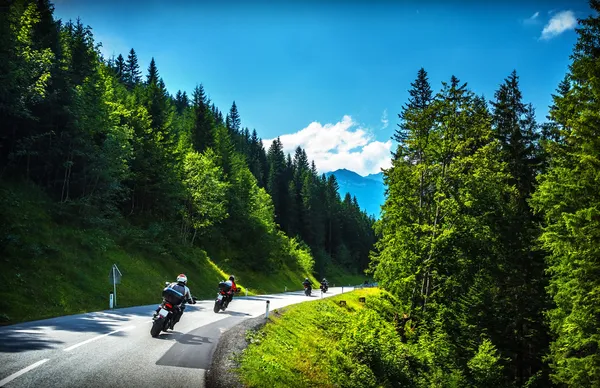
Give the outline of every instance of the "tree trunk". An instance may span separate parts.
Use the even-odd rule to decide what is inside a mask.
[[[191,242],[191,246],[195,245],[194,244],[195,239],[197,234],[197,228],[194,228],[194,232]]]

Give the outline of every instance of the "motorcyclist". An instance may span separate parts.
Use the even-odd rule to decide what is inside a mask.
[[[163,296],[168,296],[180,302],[176,303],[177,307],[174,312],[173,318],[171,322],[171,330],[173,327],[180,319],[185,309],[185,302],[192,304],[195,304],[196,302],[192,297],[189,289],[186,284],[187,284],[187,279],[186,275],[182,273],[178,275],[176,282],[171,283],[163,289]],[[160,309],[160,305],[155,312],[155,317]]]
[[[228,303],[232,301],[234,292],[237,292],[237,286],[235,282],[235,277],[234,275],[230,275],[229,279],[225,282],[230,288],[227,294],[229,298]]]
[[[328,282],[326,278],[323,278],[321,282],[321,288],[324,288],[326,291],[328,288]]]
[[[303,283],[303,285],[312,289],[312,285],[311,281],[307,278],[306,277]]]

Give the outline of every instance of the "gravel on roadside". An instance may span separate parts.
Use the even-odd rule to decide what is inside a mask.
[[[267,321],[262,314],[261,316],[244,320],[223,333],[220,338],[214,352],[210,368],[206,373],[206,388],[229,388],[235,386],[241,387],[243,385],[235,370],[239,366],[234,358],[240,355],[248,345],[246,338],[246,332],[249,330],[259,330]]]

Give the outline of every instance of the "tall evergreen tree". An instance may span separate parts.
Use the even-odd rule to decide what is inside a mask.
[[[514,70],[497,91],[493,103],[493,128],[502,148],[502,158],[507,164],[510,175],[509,182],[517,189],[511,197],[507,198],[514,206],[504,217],[503,225],[499,238],[503,245],[503,250],[498,260],[503,262],[504,275],[498,278],[503,298],[499,299],[497,308],[499,312],[496,320],[498,327],[510,328],[511,336],[499,331],[495,343],[512,361],[511,368],[517,377],[516,384],[522,384],[544,367],[539,355],[544,353],[547,345],[546,329],[543,325],[543,312],[547,307],[545,298],[544,255],[534,247],[538,234],[537,225],[539,221],[533,215],[528,203],[534,190],[535,180],[539,166],[537,143],[539,135],[532,106],[522,102],[522,94],[519,87],[517,74]]]
[[[213,127],[208,106],[208,100],[204,91],[202,84],[196,86],[193,92],[193,96],[192,105],[194,109],[195,123],[192,137],[193,141],[194,147],[198,152],[202,152],[207,148],[214,147],[215,137],[213,131]]]
[[[237,107],[235,101],[234,101],[227,116],[228,118],[228,122],[227,129],[231,132],[229,133],[235,134],[239,133],[241,128],[241,121]]]
[[[124,59],[122,55],[120,53],[115,62],[115,71],[117,79],[124,84],[127,80],[126,79],[126,64]]]
[[[129,53],[126,63],[125,69],[126,80],[126,84],[130,90],[131,89],[141,82],[141,72],[139,67],[137,55],[132,47]]]

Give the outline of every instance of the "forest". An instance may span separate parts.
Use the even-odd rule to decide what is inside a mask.
[[[1,15],[0,82],[0,176],[4,185],[19,183],[39,188],[53,200],[52,215],[62,223],[85,229],[101,229],[114,232],[122,241],[136,241],[141,245],[153,243],[201,247],[215,261],[239,272],[250,271],[276,274],[287,259],[295,260],[302,271],[322,276],[334,269],[358,274],[368,266],[370,250],[375,240],[373,220],[362,211],[356,199],[348,194],[341,198],[335,178],[320,174],[303,149],[298,148],[293,155],[285,155],[279,138],[265,149],[256,131],[242,126],[242,120],[235,101],[225,113],[214,105],[201,83],[190,85],[190,93],[183,91],[169,93],[153,57],[147,69],[140,69],[135,49],[114,58],[104,58],[89,26],[80,21],[61,21],[54,18],[50,1],[19,0],[3,2]],[[14,235],[15,219],[2,222],[4,235]],[[19,241],[8,238],[1,247],[8,251]]]
[[[427,72],[422,68],[411,85],[410,98],[401,111],[395,137],[399,145],[393,157],[393,166],[384,173],[388,192],[381,219],[375,226],[379,239],[371,268],[381,285],[398,297],[406,317],[398,323],[398,331],[412,333],[408,343],[417,344],[421,352],[430,352],[439,378],[453,376],[458,387],[469,382],[474,386],[540,386],[600,387],[600,148],[600,17],[600,1],[592,0],[594,15],[579,21],[578,36],[568,73],[557,87],[547,120],[540,124],[530,103],[522,96],[516,71],[511,73],[498,88],[490,102],[474,93],[466,83],[453,76],[436,92],[429,83]],[[438,386],[434,371],[427,386]]]

